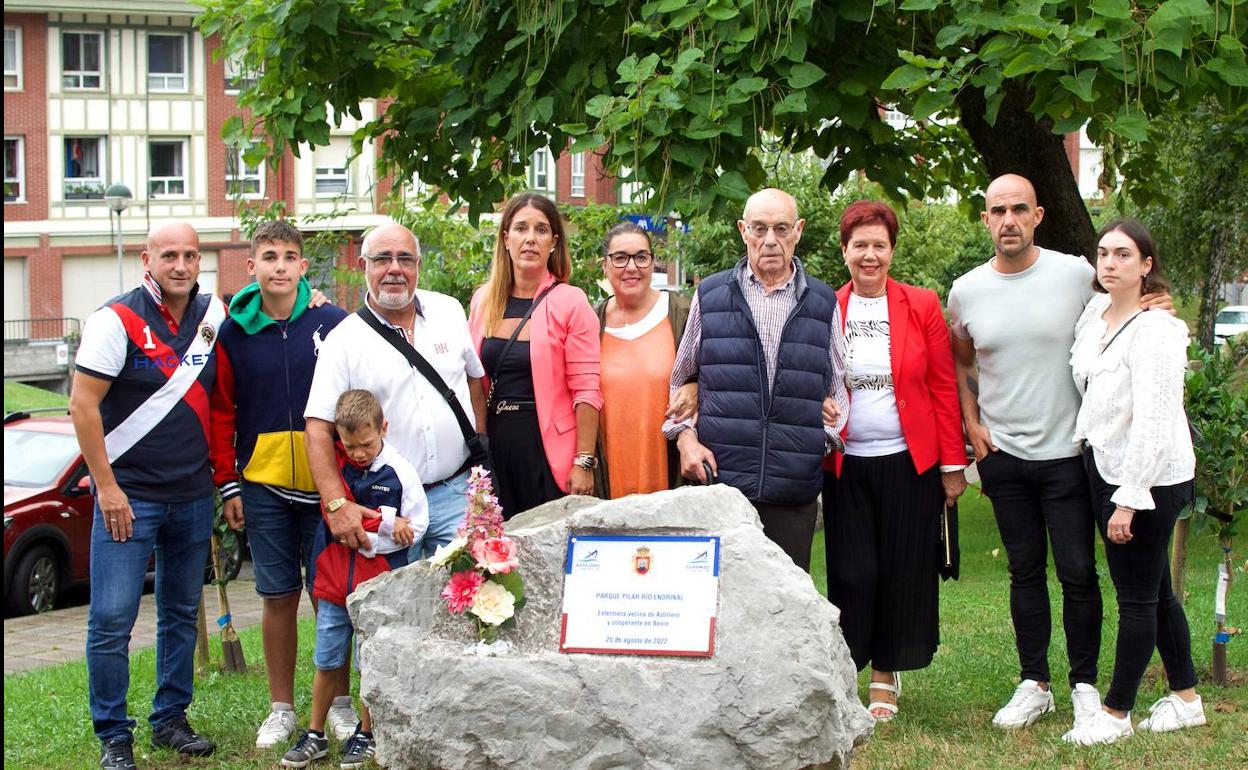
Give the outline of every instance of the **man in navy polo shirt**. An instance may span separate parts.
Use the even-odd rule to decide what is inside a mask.
[[[95,496],[91,554],[91,598],[88,619],[87,654],[90,705],[95,733],[102,743],[100,767],[118,769],[135,768],[132,745],[135,722],[128,716],[129,640],[138,612],[148,560],[156,555],[157,650],[156,687],[150,718],[153,747],[169,747],[185,755],[207,756],[216,749],[212,742],[194,733],[185,715],[192,698],[197,614],[214,517],[213,486],[208,447],[209,394],[215,379],[215,343],[226,309],[219,299],[199,292],[200,253],[197,232],[185,222],[173,222],[153,227],[142,255],[144,275],[140,286],[113,299],[87,319],[77,357],[70,409],[80,447],[91,473]]]

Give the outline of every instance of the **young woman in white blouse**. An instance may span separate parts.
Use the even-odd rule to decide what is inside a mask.
[[[1143,312],[1140,296],[1167,288],[1149,230],[1136,220],[1124,219],[1110,223],[1100,234],[1094,288],[1102,294],[1090,301],[1077,325],[1070,364],[1083,397],[1074,439],[1085,444],[1084,460],[1096,502],[1096,513],[1120,610],[1114,673],[1101,714],[1064,735],[1064,741],[1086,745],[1111,743],[1134,734],[1130,714],[1154,645],[1159,651],[1172,693],[1151,706],[1151,715],[1139,724],[1141,730],[1163,732],[1206,724],[1201,699],[1196,693],[1188,622],[1170,583],[1168,543],[1177,516],[1192,497],[1195,459],[1182,399],[1188,334],[1184,323],[1166,312]]]

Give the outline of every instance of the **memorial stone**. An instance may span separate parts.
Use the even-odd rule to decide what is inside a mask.
[[[361,638],[361,694],[372,711],[379,765],[399,769],[552,768],[848,768],[854,747],[869,738],[874,722],[857,697],[855,669],[838,625],[839,611],[816,591],[807,575],[764,535],[755,510],[738,491],[718,484],[604,501],[586,497],[562,498],[509,520],[508,533],[518,544],[528,603],[516,616],[517,627],[499,635],[512,646],[504,654],[480,656],[470,621],[449,615],[439,595],[447,576],[423,561],[365,583],[350,599],[349,608]],[[721,537],[719,602],[714,653],[708,658],[560,653],[559,642],[565,558],[570,534],[707,534]]]

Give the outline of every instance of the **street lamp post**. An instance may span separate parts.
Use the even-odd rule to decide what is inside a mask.
[[[122,212],[127,209],[132,199],[131,190],[123,184],[117,183],[109,186],[105,192],[104,200],[109,207],[117,216],[117,261],[119,285],[118,294],[125,292],[125,284],[123,254],[124,249],[121,216]]]

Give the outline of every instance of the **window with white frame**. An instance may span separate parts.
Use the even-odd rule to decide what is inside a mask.
[[[147,38],[148,66],[148,90],[155,92],[185,92],[187,88],[187,37],[183,34],[158,34],[148,33]]]
[[[585,173],[586,163],[586,157],[584,152],[576,153],[571,156],[570,193],[571,197],[585,197],[586,193]]]
[[[531,189],[545,191],[553,190],[554,186],[551,171],[554,164],[549,149],[541,148],[534,152],[530,159],[530,163],[528,171],[528,184]]]
[[[260,73],[248,67],[244,62],[242,54],[227,56],[224,61],[225,92],[235,94],[255,83]]]
[[[351,151],[350,140],[344,137],[333,137],[327,146],[314,148],[314,191],[317,196],[326,196],[347,195],[350,191],[350,157]]]
[[[68,89],[98,89],[102,87],[102,66],[103,34],[99,32],[61,32],[62,87]]]
[[[105,137],[66,137],[63,142],[64,150],[64,199],[69,200],[97,200],[103,198],[104,190]]]
[[[25,200],[24,175],[24,142],[22,137],[11,137],[5,136],[4,141],[3,184],[3,202],[20,202]]]
[[[883,121],[895,129],[901,130],[906,127],[909,117],[904,113],[893,108],[886,108],[882,117]]]
[[[249,147],[226,146],[226,188],[227,196],[234,198],[258,198],[263,196],[264,186],[263,164],[250,164],[244,157]]]
[[[154,197],[185,197],[187,193],[186,164],[187,141],[182,139],[149,140],[149,196]]]
[[[21,28],[5,26],[4,31],[4,90],[20,90],[22,86],[22,45]]]

